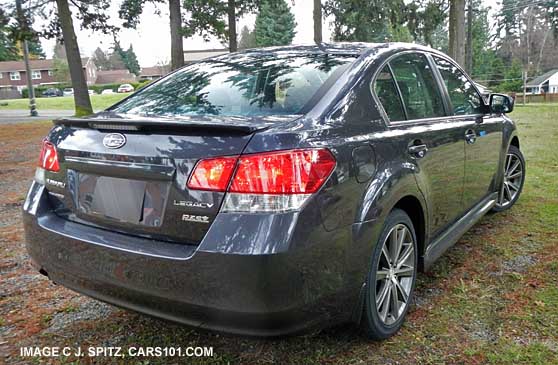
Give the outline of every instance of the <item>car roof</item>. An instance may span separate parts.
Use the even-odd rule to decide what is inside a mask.
[[[440,52],[432,48],[412,43],[392,42],[386,43],[348,42],[336,42],[334,43],[324,43],[309,45],[295,45],[258,48],[243,50],[237,52],[220,55],[202,60],[226,62],[244,62],[264,57],[284,57],[301,56],[311,54],[326,54],[352,56],[357,57],[367,53],[378,56],[387,52],[403,51],[408,50],[425,51],[444,55]]]

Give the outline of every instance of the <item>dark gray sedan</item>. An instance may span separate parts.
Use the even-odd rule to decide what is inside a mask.
[[[399,330],[411,303],[417,272],[427,268],[486,212],[508,209],[518,200],[524,181],[525,165],[514,123],[505,115],[513,109],[513,99],[494,93],[484,98],[464,71],[443,53],[414,44],[386,44],[339,44],[261,49],[229,54],[191,64],[149,85],[110,108],[85,119],[58,119],[43,144],[39,165],[23,208],[28,250],[38,270],[57,283],[94,298],[126,308],[197,327],[249,335],[274,336],[345,321],[356,321],[371,339],[384,339]]]

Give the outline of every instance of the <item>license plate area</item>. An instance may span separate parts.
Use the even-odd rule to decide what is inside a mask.
[[[155,227],[161,226],[168,192],[168,183],[136,180],[113,177],[79,173],[77,188],[77,204],[80,214],[117,222]]]

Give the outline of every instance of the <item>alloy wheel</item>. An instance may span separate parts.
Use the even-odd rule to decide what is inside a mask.
[[[386,325],[390,325],[396,322],[404,312],[409,303],[413,283],[415,274],[415,245],[413,241],[413,236],[405,224],[397,224],[390,230],[383,243],[382,250],[376,271],[376,282],[375,297],[376,309],[380,320]]]
[[[505,207],[512,203],[519,193],[520,192],[523,175],[523,167],[521,159],[516,155],[512,153],[508,153],[506,157],[504,179],[499,193],[498,204],[501,207]]]

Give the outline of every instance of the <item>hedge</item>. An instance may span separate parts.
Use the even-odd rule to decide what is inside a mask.
[[[70,88],[73,86],[70,84],[58,84],[56,85],[48,85],[36,86],[34,87],[35,93],[35,97],[42,97],[44,92],[48,89],[53,88],[62,90],[66,88]],[[88,89],[93,90],[96,94],[100,94],[103,90],[110,89],[116,92],[119,86],[124,83],[110,83],[112,84],[90,85],[89,84]],[[135,90],[138,90],[150,83],[151,79],[138,82],[134,82],[128,83],[133,86]],[[26,87],[22,91],[22,98],[28,98],[28,91]]]

